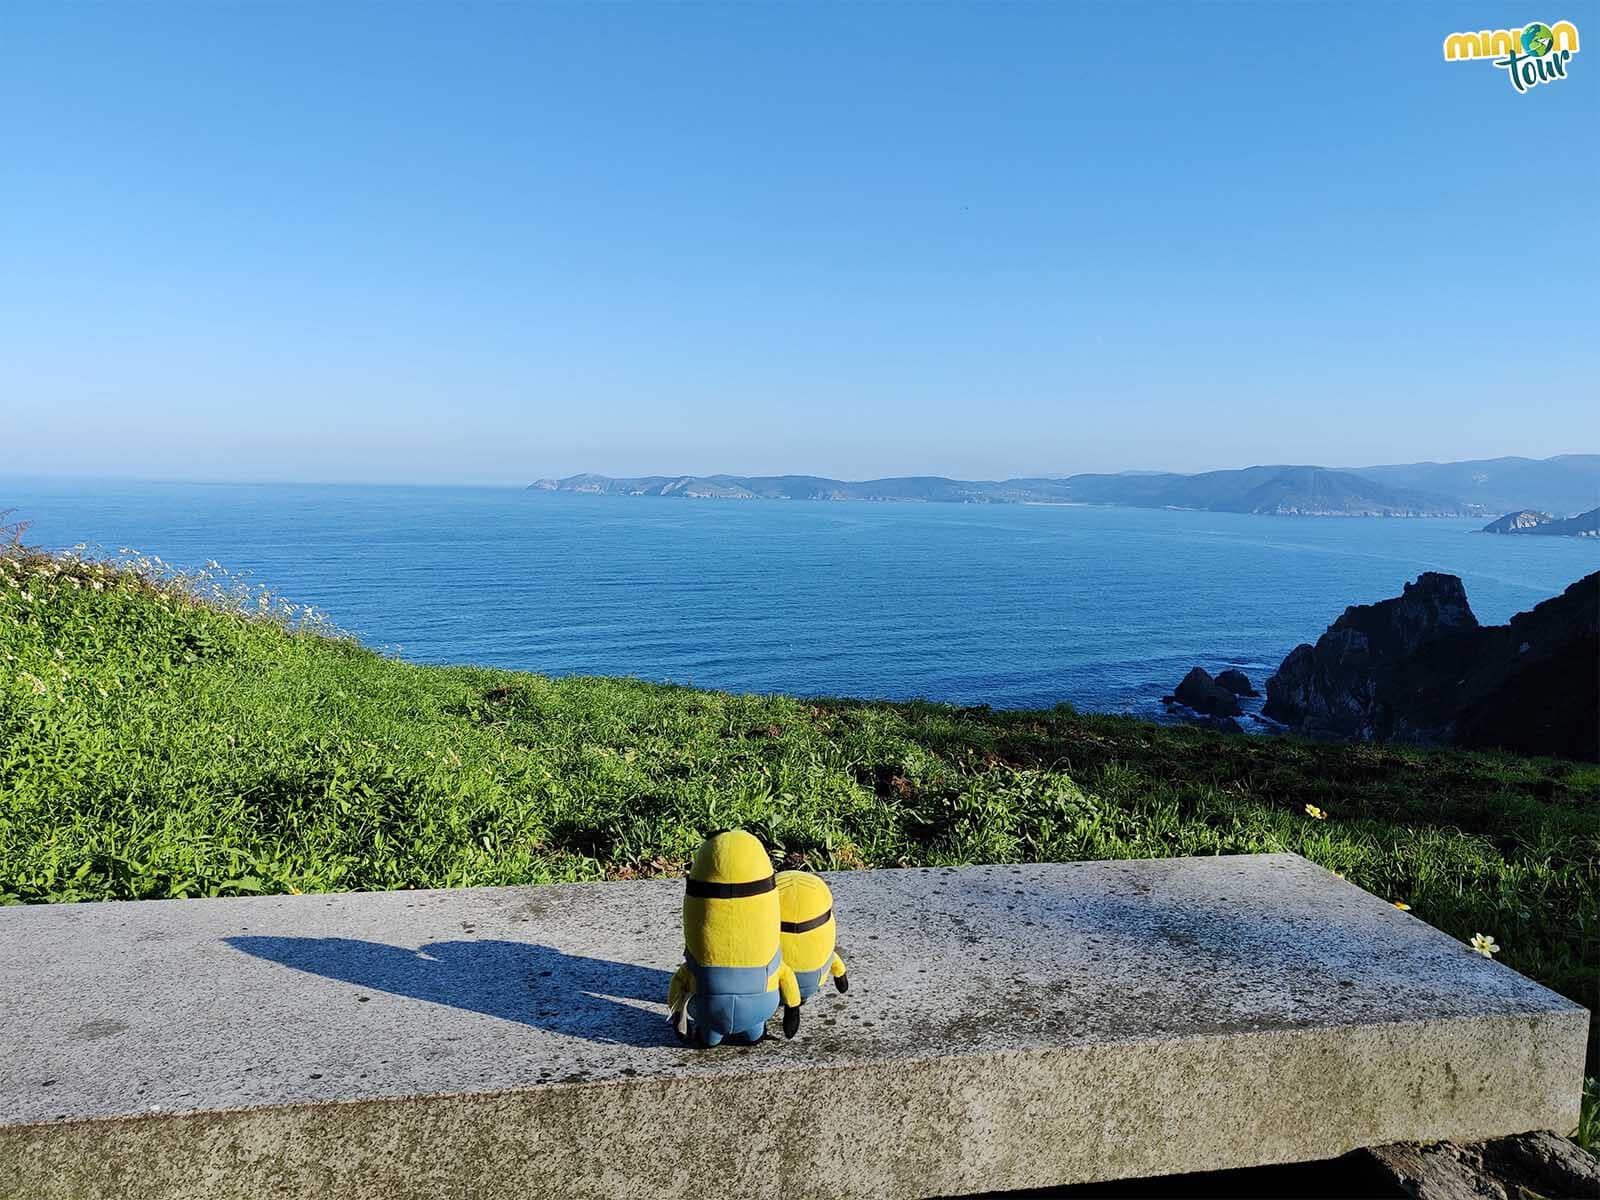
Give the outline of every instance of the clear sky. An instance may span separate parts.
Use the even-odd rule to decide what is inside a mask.
[[[567,472],[810,472],[849,477],[928,472],[968,477],[1129,468],[1197,469],[1285,461],[1334,465],[1600,450],[1600,5],[1589,3],[1076,5],[40,4],[8,2],[0,10],[0,431],[7,470],[178,478],[519,483]],[[1565,79],[1518,95],[1491,64],[1443,62],[1445,33],[1567,18],[1585,40]]]

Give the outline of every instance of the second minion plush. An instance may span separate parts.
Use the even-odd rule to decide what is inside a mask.
[[[766,1021],[777,1011],[780,999],[785,1009],[783,1027],[786,1038],[798,1032],[801,998],[793,970],[785,964],[779,941],[779,900],[776,881],[766,849],[756,837],[744,831],[719,831],[702,842],[692,862],[683,905],[684,963],[674,974],[669,985],[669,1012],[680,1036],[711,1047],[730,1037],[754,1043],[762,1038]]]
[[[831,974],[839,991],[846,992],[849,986],[845,965],[836,951],[836,925],[830,888],[818,875],[790,869],[776,875],[781,923],[781,949],[785,964],[793,970],[802,1002],[819,989],[824,977]]]

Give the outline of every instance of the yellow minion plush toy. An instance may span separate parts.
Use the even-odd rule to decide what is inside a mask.
[[[825,976],[831,974],[839,991],[846,992],[849,986],[845,965],[836,951],[836,926],[830,889],[818,875],[790,869],[776,875],[781,926],[780,943],[784,962],[794,973],[802,1002],[819,989]]]
[[[715,832],[702,843],[693,858],[683,906],[685,961],[674,974],[669,985],[669,1010],[678,1035],[712,1047],[729,1038],[755,1043],[763,1037],[765,1024],[783,1001],[785,1038],[798,1032],[801,998],[794,971],[785,964],[779,941],[779,896],[771,862],[760,840],[747,832],[735,830]]]

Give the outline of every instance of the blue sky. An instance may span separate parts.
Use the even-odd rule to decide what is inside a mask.
[[[1277,461],[1341,464],[1600,450],[1600,5],[1390,4],[1005,5],[36,5],[11,2],[0,17],[0,406],[10,470],[178,478],[521,483],[546,474],[734,471],[981,476],[1123,468],[1199,469]],[[1492,65],[1441,60],[1446,32],[1572,19],[1586,42],[1564,80],[1518,95]]]

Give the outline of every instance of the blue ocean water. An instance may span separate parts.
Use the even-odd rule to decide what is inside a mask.
[[[1600,543],[1587,539],[1490,537],[1472,520],[1311,519],[1096,507],[721,501],[562,495],[490,488],[182,484],[0,478],[0,506],[34,522],[28,540],[48,546],[130,546],[188,567],[214,558],[297,602],[313,604],[369,643],[416,662],[484,664],[562,674],[614,674],[738,691],[938,700],[1029,708],[1067,701],[1083,709],[1160,715],[1160,700],[1192,665],[1241,667],[1259,684],[1296,643],[1314,639],[1346,606],[1392,595],[1424,569],[1460,574],[1479,620],[1499,623],[1600,567]]]

